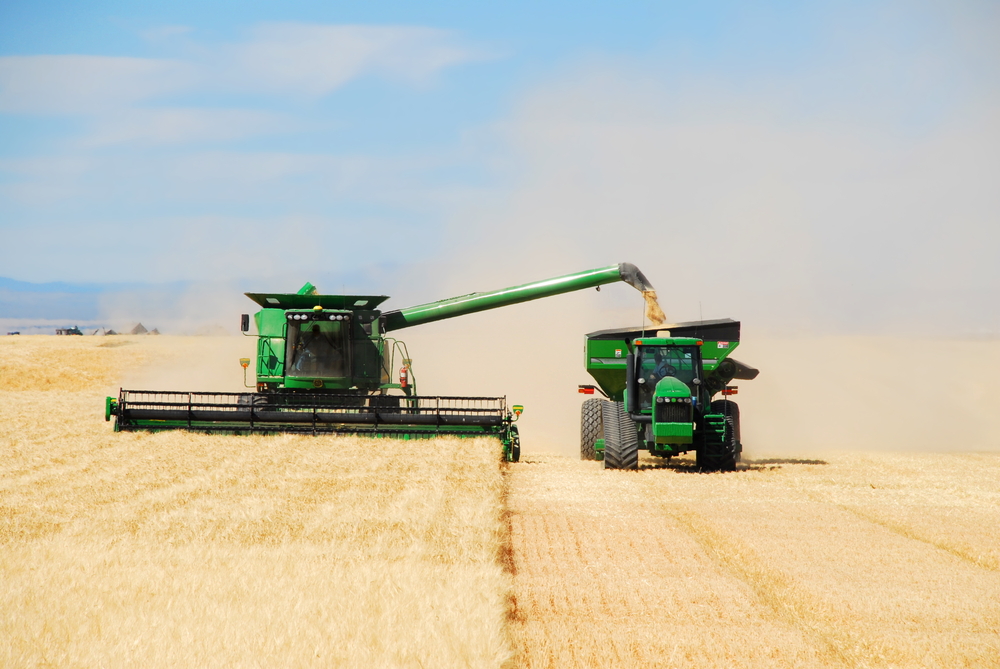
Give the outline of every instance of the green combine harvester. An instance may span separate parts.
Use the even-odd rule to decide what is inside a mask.
[[[727,397],[737,393],[738,387],[728,385],[734,379],[752,380],[759,374],[757,370],[730,357],[740,340],[740,322],[728,319],[657,326],[658,330],[650,335],[643,329],[618,329],[598,331],[586,335],[586,368],[599,385],[580,385],[579,392],[586,394],[602,393],[607,399],[591,398],[584,401],[581,411],[581,458],[587,460],[603,460],[605,469],[638,469],[638,450],[647,450],[654,455],[668,458],[692,450],[696,452],[696,467],[702,471],[734,470],[742,452],[739,407]]]
[[[115,431],[184,429],[195,431],[246,434],[257,433],[355,434],[406,439],[445,435],[498,437],[502,441],[507,461],[519,460],[519,435],[515,423],[523,409],[520,405],[507,406],[505,397],[418,396],[410,357],[405,344],[387,333],[422,324],[621,281],[645,293],[653,288],[635,265],[624,263],[490,292],[475,293],[403,309],[382,312],[379,308],[388,296],[318,294],[309,282],[295,294],[246,293],[261,309],[254,316],[257,340],[256,363],[256,392],[224,393],[121,390],[118,398],[107,397],[105,419],[115,418]],[[250,333],[250,316],[242,315],[241,331]],[[244,374],[252,361],[243,358]]]

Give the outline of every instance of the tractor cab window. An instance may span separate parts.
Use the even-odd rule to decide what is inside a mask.
[[[653,391],[660,380],[667,376],[676,378],[691,387],[698,370],[699,353],[697,346],[677,346],[673,345],[655,346],[638,346],[636,364],[637,386],[639,390],[639,401],[640,409],[649,409],[652,404]]]
[[[294,377],[317,378],[346,377],[350,375],[349,344],[349,320],[340,321],[318,321],[292,322],[288,323],[286,366],[286,375]]]

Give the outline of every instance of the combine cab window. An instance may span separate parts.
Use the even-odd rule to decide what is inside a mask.
[[[699,366],[699,352],[696,346],[645,346],[639,347],[636,363],[637,380],[642,378],[643,382],[638,384],[640,409],[649,409],[652,404],[653,392],[657,383],[666,376],[674,377],[691,387]]]
[[[288,323],[286,374],[293,377],[316,378],[342,378],[350,375],[349,339],[348,335],[349,321],[310,321],[302,323]]]

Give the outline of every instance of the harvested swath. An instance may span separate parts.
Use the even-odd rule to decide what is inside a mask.
[[[663,666],[680,667],[1000,667],[996,633],[1000,626],[1000,512],[995,483],[1000,475],[1000,454],[896,454],[845,454],[800,460],[785,458],[745,463],[737,473],[697,474],[688,459],[664,468],[660,459],[643,458],[641,472],[605,472],[599,463],[550,456],[532,457],[512,467],[510,504],[516,610],[512,624],[519,667]]]
[[[180,360],[206,346],[226,347],[224,339],[153,337],[125,346],[99,348],[100,340],[65,343],[55,337],[3,342],[4,386],[0,391],[0,437],[5,456],[0,465],[0,594],[7,614],[0,621],[0,666],[344,666],[497,667],[511,656],[505,627],[509,578],[498,563],[503,491],[499,443],[491,439],[404,441],[302,436],[242,437],[183,433],[113,433],[103,418],[103,393],[87,389],[123,374],[150,378],[144,364],[164,357]],[[246,345],[234,336],[231,346]]]

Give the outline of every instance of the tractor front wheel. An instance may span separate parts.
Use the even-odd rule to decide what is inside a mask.
[[[738,445],[736,438],[733,416],[729,415],[724,418],[725,430],[721,443],[707,442],[700,444],[696,450],[696,466],[698,470],[703,472],[726,471],[735,471],[736,463],[739,458]]]
[[[581,408],[581,421],[580,446],[581,460],[596,460],[595,441],[603,436],[602,406],[605,404],[605,400],[598,398],[592,398],[584,401]]]
[[[736,444],[735,449],[736,453],[734,461],[739,462],[741,458],[742,448],[739,407],[737,403],[726,399],[712,401],[710,406],[712,413],[719,413],[732,418],[732,429]]]
[[[622,402],[605,402],[602,406],[602,412],[605,442],[604,457],[604,469],[638,470],[638,434],[631,419],[625,411]]]

